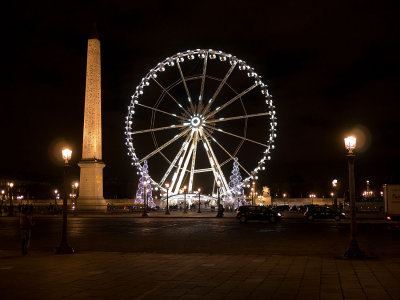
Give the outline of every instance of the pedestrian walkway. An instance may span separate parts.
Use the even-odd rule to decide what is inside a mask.
[[[146,253],[85,252],[69,255],[58,255],[42,252],[33,252],[25,258],[14,252],[0,250],[0,281],[1,299],[86,299],[90,298],[105,299],[222,299],[394,299],[400,299],[400,258],[379,260],[346,260],[331,257],[267,255],[263,256],[247,255],[168,254]]]

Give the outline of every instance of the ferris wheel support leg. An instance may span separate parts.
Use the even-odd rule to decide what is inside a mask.
[[[192,144],[190,148],[189,152],[186,157],[183,168],[182,169],[180,172],[179,180],[175,188],[175,193],[177,193],[178,192],[182,182],[184,176],[186,172],[187,166],[194,148],[194,142],[192,142]]]
[[[159,184],[161,186],[162,186],[169,175],[171,171],[176,164],[176,163],[183,152],[187,147],[185,149],[185,146],[188,142],[190,139],[190,135],[188,135],[185,140],[177,154],[167,170],[167,171],[164,175]],[[172,191],[173,187],[171,184],[171,189]]]
[[[207,145],[212,159],[215,163],[215,167],[217,170],[218,175],[219,173],[219,177],[222,181],[223,185],[222,184],[222,189],[225,195],[227,195],[229,192],[229,188],[225,178],[221,169],[218,161],[213,150],[212,149],[211,145],[208,140],[206,136],[204,136],[204,139]]]
[[[184,150],[181,156],[180,157],[175,174],[173,176],[171,187],[171,191],[172,189],[173,191],[175,186],[175,191],[174,194],[177,194],[179,191],[180,185],[179,187],[177,183],[177,179],[179,176],[179,172],[181,171],[181,167],[183,160],[187,153],[190,143],[192,139],[192,135],[189,135],[189,139],[185,145],[184,146]]]
[[[195,164],[197,149],[198,135],[197,130],[194,135],[194,139],[193,144],[194,145],[192,158],[190,176],[188,190],[190,194],[193,190],[193,184],[194,172]]]

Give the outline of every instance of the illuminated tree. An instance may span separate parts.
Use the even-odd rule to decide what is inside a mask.
[[[153,200],[152,193],[151,180],[149,175],[148,174],[148,167],[147,160],[145,160],[143,166],[141,174],[141,176],[139,179],[138,189],[136,193],[135,203],[138,204],[144,204],[145,202],[145,197],[147,197],[147,205],[152,208],[156,206]]]
[[[242,179],[239,168],[238,158],[236,156],[234,159],[233,165],[233,169],[230,178],[229,186],[231,193],[231,202],[235,204],[238,200],[241,204],[244,200],[244,192]]]

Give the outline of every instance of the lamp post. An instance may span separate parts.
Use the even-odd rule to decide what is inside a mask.
[[[220,203],[220,190],[221,182],[219,178],[217,181],[217,200],[218,212],[216,217],[220,218],[223,217],[222,205]]]
[[[54,191],[55,202],[55,206],[57,206],[57,203],[58,191],[56,188]]]
[[[167,191],[167,200],[166,198],[167,202],[166,213],[164,214],[169,215],[170,215],[169,207],[169,203],[168,200],[169,202],[168,198],[169,200],[168,196],[170,195],[168,195],[169,191],[169,184],[167,183],[165,184]]]
[[[252,184],[252,189],[251,187],[252,195],[252,205],[256,204],[254,202],[255,185],[255,181],[253,181]]]
[[[187,186],[184,186],[184,209],[183,213],[185,214],[188,213],[187,210],[186,194],[186,192]]]
[[[142,217],[148,217],[147,210],[147,181],[142,182],[144,183],[144,209],[142,215]]]
[[[337,192],[338,180],[336,179],[335,178],[332,182],[333,191],[334,195],[333,194],[334,200],[334,210],[337,211],[337,205],[338,207],[337,198]]]
[[[201,202],[200,198],[201,194],[201,192],[200,194],[201,190],[202,189],[198,188],[198,203],[199,201],[198,206],[198,213],[201,213]]]
[[[69,254],[74,253],[74,249],[69,246],[67,242],[67,202],[69,186],[68,181],[68,172],[70,165],[69,161],[71,160],[72,151],[67,148],[62,150],[62,156],[65,162],[64,167],[64,171],[63,194],[63,198],[62,221],[62,237],[60,245],[56,248],[55,252],[58,254]]]
[[[14,184],[13,182],[9,182],[8,184],[9,188],[8,189],[8,193],[10,201],[9,212],[8,214],[9,216],[13,216],[14,214],[13,199],[13,191],[12,191]]]
[[[356,146],[356,137],[350,136],[344,139],[345,143],[345,146],[348,151],[347,155],[348,165],[349,187],[349,193],[351,205],[351,236],[350,243],[348,248],[344,254],[344,257],[349,258],[364,258],[364,253],[360,249],[357,242],[356,237],[357,226],[356,219],[356,212],[355,189],[354,166],[355,155],[353,151]]]
[[[314,194],[310,194],[309,197],[310,197],[312,201],[312,206],[314,203],[313,202],[315,197],[317,196]]]
[[[1,206],[2,206],[4,201],[5,195],[5,191],[3,190],[1,190],[1,196],[2,194],[1,202]]]
[[[73,194],[75,199],[78,198],[78,191],[79,183],[77,182],[75,182],[72,187],[73,187]]]

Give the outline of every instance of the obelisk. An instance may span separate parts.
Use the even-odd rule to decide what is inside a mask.
[[[94,25],[93,31],[89,37],[88,42],[86,79],[85,98],[84,119],[83,138],[82,159],[79,163],[80,171],[80,182],[79,197],[77,203],[77,211],[106,211],[106,202],[103,197],[103,169],[105,165],[102,161],[102,138],[101,115],[101,72],[100,49],[100,42]]]

